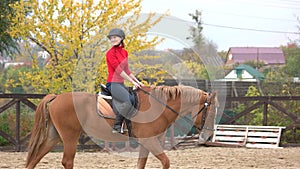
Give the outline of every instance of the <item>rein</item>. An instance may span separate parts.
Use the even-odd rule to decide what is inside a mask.
[[[191,121],[193,124],[193,121],[192,121],[186,117],[180,116],[180,114],[175,110],[171,107],[165,103],[163,102],[152,94],[141,88],[138,88],[138,90],[140,90],[144,92],[146,94],[147,94],[153,98],[158,102],[164,106],[165,106],[174,113],[179,116],[183,118],[186,122],[190,123]],[[195,116],[192,117],[193,120],[197,115],[198,115],[204,110],[205,110],[204,113],[202,120],[202,126],[200,128],[194,125],[192,125],[200,131],[204,128],[204,126],[207,110],[208,105],[211,105],[208,103],[208,99],[206,98],[204,105],[198,112]],[[205,129],[212,130],[214,129],[205,128]]]

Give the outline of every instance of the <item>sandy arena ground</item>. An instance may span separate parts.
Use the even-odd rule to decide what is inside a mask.
[[[195,148],[190,148],[182,150],[176,150],[166,151],[167,154],[171,162],[171,169],[236,169],[234,168],[243,169],[253,168],[262,169],[296,169],[300,168],[300,147],[294,148],[270,149],[259,149],[237,148],[213,147],[197,147]],[[103,152],[77,152],[75,159],[75,169],[108,169],[118,168],[127,169],[136,168],[137,159],[133,157],[136,156],[136,153],[121,153],[121,154],[110,152],[109,153]],[[0,169],[7,168],[24,168],[26,157],[26,152],[0,152]],[[61,164],[62,153],[57,153],[51,152],[45,156],[37,166],[36,169],[59,169],[63,168]],[[150,155],[146,168],[148,169],[161,168],[161,163],[154,157]]]

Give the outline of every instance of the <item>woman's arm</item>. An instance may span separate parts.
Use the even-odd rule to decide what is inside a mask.
[[[132,79],[136,82],[141,86],[144,86],[143,82],[142,84],[132,73],[129,75],[131,79]]]
[[[136,81],[135,79],[137,78],[134,79],[130,78],[132,77],[128,75],[124,72],[126,71],[122,71],[120,75],[122,76],[120,77],[122,77],[126,80],[132,83],[133,83],[134,87],[136,88],[140,88],[142,83],[140,85],[140,81],[138,84],[138,80]],[[130,75],[132,75],[131,73]]]

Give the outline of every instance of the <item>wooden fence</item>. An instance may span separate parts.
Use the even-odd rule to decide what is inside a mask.
[[[223,124],[236,124],[236,120],[248,114],[253,110],[263,105],[263,117],[262,124],[263,126],[268,125],[268,107],[272,106],[275,108],[287,118],[289,118],[293,123],[287,126],[286,125],[286,130],[295,129],[300,129],[300,120],[296,112],[291,112],[285,107],[277,103],[277,101],[283,101],[287,102],[292,101],[300,101],[300,96],[262,96],[258,97],[226,97],[226,104],[230,104],[233,102],[243,102],[256,101],[256,103],[250,106],[232,117],[226,119]],[[36,109],[36,105],[30,100],[35,99],[40,99],[45,96],[42,94],[0,94],[0,103],[6,102],[2,105],[0,105],[0,115],[9,108],[15,106],[15,120],[15,134],[16,135],[12,136],[5,132],[0,129],[0,136],[8,141],[12,146],[9,150],[20,151],[24,151],[26,147],[30,135],[29,133],[25,136],[21,138],[20,134],[21,128],[20,124],[21,110],[21,103],[28,107],[33,111]],[[86,136],[82,135],[79,140],[78,149],[86,149],[99,147],[95,144],[87,144],[90,140],[90,138]],[[166,147],[171,148],[175,146],[179,141],[175,139],[174,132],[174,125],[170,129],[170,135],[166,139],[165,143]],[[112,148],[117,147],[116,144],[112,144],[103,142],[100,146],[102,148]],[[130,149],[129,144],[125,145],[125,149]],[[60,147],[57,148],[60,149]]]
[[[300,113],[298,112],[293,112],[289,111],[288,107],[283,107],[283,105],[279,104],[278,101],[285,102],[296,101],[300,102],[300,96],[257,96],[255,97],[228,97],[226,100],[226,104],[232,104],[232,102],[239,104],[252,101],[252,102],[255,101],[255,103],[248,105],[250,107],[245,108],[243,111],[239,112],[235,115],[232,117],[226,119],[224,123],[225,124],[236,124],[236,120],[244,116],[248,115],[251,111],[256,109],[262,106],[263,108],[263,112],[260,112],[263,114],[262,125],[267,127],[268,123],[268,111],[270,106],[273,107],[278,110],[278,112],[282,114],[287,118],[289,118],[292,122],[293,123],[285,127],[288,130],[293,128],[300,129],[300,118],[296,115]]]
[[[42,94],[0,94],[0,100],[5,102],[4,104],[0,106],[0,115],[6,110],[11,107],[15,106],[15,131],[15,135],[13,136],[10,135],[1,130],[0,131],[0,136],[9,141],[9,143],[13,145],[14,146],[16,151],[20,151],[22,149],[22,145],[24,145],[29,138],[31,134],[27,134],[24,138],[21,138],[20,134],[21,128],[20,124],[21,110],[21,103],[22,103],[34,111],[35,111],[36,107],[36,105],[31,101],[28,99],[40,99],[44,97],[46,95]]]

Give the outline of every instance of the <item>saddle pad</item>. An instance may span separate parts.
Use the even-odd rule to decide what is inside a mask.
[[[106,117],[113,118],[115,118],[115,114],[112,109],[108,102],[100,96],[98,94],[97,99],[97,106],[99,113]]]

